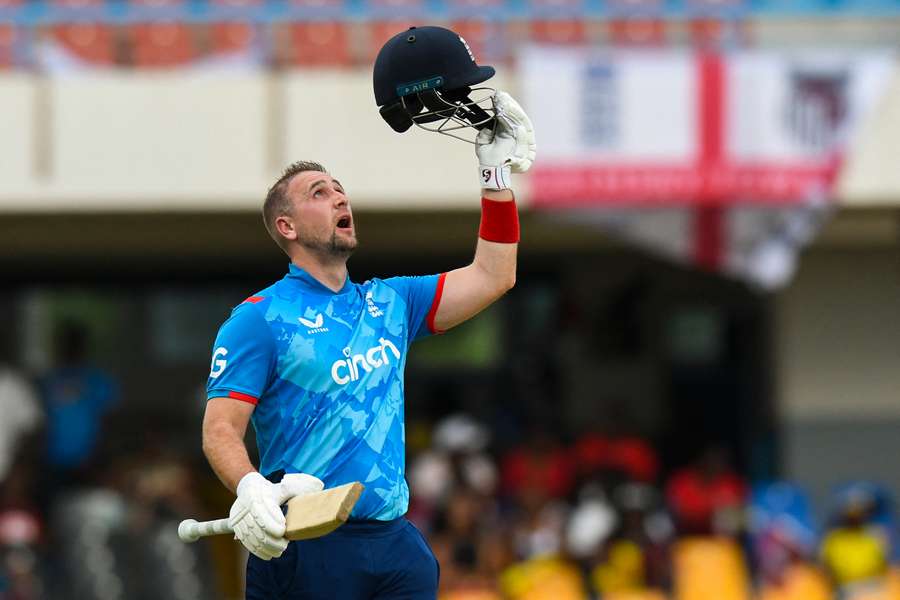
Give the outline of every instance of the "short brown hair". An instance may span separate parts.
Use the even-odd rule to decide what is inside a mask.
[[[264,224],[267,231],[279,247],[285,250],[284,242],[275,227],[277,217],[291,214],[292,204],[287,192],[290,182],[295,175],[308,171],[315,171],[327,173],[325,167],[315,161],[297,161],[285,168],[281,176],[268,190],[262,211]]]

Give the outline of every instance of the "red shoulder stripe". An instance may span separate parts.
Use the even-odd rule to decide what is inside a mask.
[[[250,404],[257,405],[258,403],[258,399],[251,395],[239,392],[233,391],[229,391],[228,396],[230,398],[250,403]]]
[[[443,291],[446,273],[442,273],[439,277],[433,301],[427,316],[426,322],[429,329],[432,334],[438,334],[443,333],[443,330],[439,330],[435,328],[434,320],[439,306]]]
[[[254,304],[264,300],[264,296],[251,296],[247,298],[241,303],[250,303]]]

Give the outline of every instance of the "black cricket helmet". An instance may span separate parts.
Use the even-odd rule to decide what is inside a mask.
[[[381,115],[394,130],[402,134],[414,125],[424,129],[471,141],[453,132],[467,128],[483,129],[494,127],[493,89],[474,87],[495,75],[494,67],[477,65],[473,54],[463,38],[451,30],[434,26],[412,27],[392,37],[380,50],[374,65],[373,78],[375,99]]]

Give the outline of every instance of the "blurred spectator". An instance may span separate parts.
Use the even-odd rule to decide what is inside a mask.
[[[446,545],[450,554],[450,561],[455,565],[469,571],[474,570],[477,564],[477,539],[483,518],[484,504],[476,494],[466,488],[459,488],[449,498],[444,511],[436,520],[434,528],[434,536],[441,539]]]
[[[752,492],[750,503],[750,537],[754,563],[763,585],[770,586],[773,594],[778,589],[796,587],[800,583],[790,581],[796,577],[799,581],[813,581],[816,575],[793,567],[815,562],[817,545],[817,529],[811,504],[805,490],[787,481],[756,485]]]
[[[823,572],[814,564],[816,559],[817,531],[812,508],[807,493],[797,485],[787,482],[775,482],[754,486],[750,502],[750,534],[752,551],[760,587],[759,600],[829,600],[831,596],[831,587]]]
[[[736,534],[740,526],[740,515],[747,492],[747,487],[743,479],[732,470],[726,450],[720,447],[712,447],[704,452],[694,464],[675,473],[670,479],[666,488],[667,501],[675,519],[677,530],[683,535]]]
[[[604,596],[615,593],[635,592],[652,588],[663,588],[669,585],[668,553],[674,530],[670,520],[661,509],[657,491],[647,484],[631,483],[618,487],[615,497],[621,516],[621,524],[602,553],[602,560],[592,569],[591,578],[595,590]]]
[[[550,432],[539,427],[533,427],[529,436],[521,445],[507,453],[503,458],[501,471],[502,493],[507,496],[518,497],[525,495],[545,495],[551,498],[566,498],[574,488],[574,469],[569,453],[563,448]]]
[[[511,600],[587,600],[588,596],[585,590],[581,574],[575,565],[558,556],[547,556],[524,561],[509,568],[501,575],[501,586],[504,597]]]
[[[501,471],[502,493],[513,509],[514,518],[513,537],[517,556],[526,559],[557,554],[562,549],[564,528],[569,507],[563,501],[572,492],[574,485],[574,471],[570,455],[549,432],[536,426],[523,444],[507,453],[503,459]]]
[[[879,502],[876,487],[864,484],[856,484],[839,491],[834,524],[823,539],[822,556],[824,565],[838,588],[848,597],[854,588],[874,583],[887,573],[890,550],[890,542],[886,531],[877,521]]]
[[[577,559],[587,562],[599,554],[609,538],[619,524],[619,519],[614,507],[608,499],[602,487],[597,484],[591,484],[583,487],[579,494],[578,502],[573,511],[566,527],[566,548],[569,554]]]
[[[680,540],[675,544],[673,551],[673,576],[675,600],[750,600],[750,582],[748,569],[741,549],[736,541],[724,537],[714,538],[693,537]]]
[[[73,322],[64,322],[58,328],[55,339],[55,366],[41,379],[41,390],[47,413],[47,460],[50,470],[49,492],[77,481],[81,476],[81,471],[87,464],[100,441],[102,418],[117,401],[116,387],[110,376],[100,369],[88,364],[88,332],[83,325]]]
[[[415,520],[427,519],[437,506],[442,505],[458,487],[464,487],[483,495],[492,495],[496,491],[497,471],[494,461],[484,452],[490,441],[490,434],[484,426],[466,414],[455,414],[447,417],[438,423],[434,430],[432,448],[420,454],[413,462],[409,476],[414,505],[411,517]]]
[[[826,577],[816,566],[805,562],[800,561],[791,563],[782,570],[780,579],[766,581],[760,587],[759,600],[830,600],[832,596],[831,588]]]
[[[561,500],[551,499],[534,488],[525,488],[518,498],[517,507],[512,533],[515,552],[518,557],[526,559],[558,555],[563,549],[563,535],[569,514],[569,507]]]
[[[104,468],[98,468],[92,483],[70,491],[56,499],[51,512],[50,544],[53,576],[48,582],[52,589],[51,598],[77,598],[81,600],[149,600],[156,597],[174,600],[203,600],[228,596],[214,593],[204,544],[185,544],[177,537],[177,524],[185,516],[213,517],[201,511],[195,489],[196,475],[177,450],[177,439],[160,437],[157,429],[150,426],[146,435],[134,440],[139,447],[132,451],[124,449]]]
[[[604,562],[596,567],[592,573],[592,581],[595,589],[604,597],[610,594],[644,589],[646,585],[644,556],[639,545],[627,539],[621,538],[612,541],[606,550]]]
[[[27,463],[21,461],[13,466],[0,489],[0,597],[4,600],[36,600],[45,597],[40,569],[42,562],[39,551],[43,530],[42,522],[32,500],[32,474]]]
[[[457,487],[447,500],[445,508],[435,519],[431,543],[441,565],[441,590],[456,600],[482,598],[496,598],[496,573],[510,563],[511,557],[505,544],[491,544],[497,540],[496,530],[492,527],[495,520],[494,511],[490,510],[492,501],[464,487]]]
[[[884,538],[889,548],[889,561],[895,563],[900,562],[900,544],[897,540],[897,532],[892,493],[889,489],[878,483],[867,481],[857,481],[839,487],[835,496],[835,514],[839,514],[842,507],[851,502],[853,498],[862,495],[870,497],[874,503],[868,523],[869,527]]]
[[[36,431],[44,417],[30,381],[10,364],[12,335],[5,331],[0,334],[0,597],[4,600],[37,600],[44,597],[40,568],[39,546],[43,528],[40,516],[33,500],[33,461],[28,460],[27,442],[29,435]]]
[[[4,481],[18,454],[27,435],[35,431],[43,419],[43,414],[33,388],[27,379],[11,365],[5,362],[5,354],[0,348],[0,414],[2,418],[0,422],[0,485]],[[5,339],[0,341],[0,346],[7,343]]]
[[[498,523],[482,532],[479,543],[479,573],[491,582],[491,586],[495,589],[502,573],[515,562],[514,551],[511,538],[504,524]]]
[[[658,472],[658,459],[655,451],[646,441],[637,437],[610,437],[597,433],[589,433],[579,438],[572,449],[580,480],[600,478],[606,485],[629,481],[655,482]]]

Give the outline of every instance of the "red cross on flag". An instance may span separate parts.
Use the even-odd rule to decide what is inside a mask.
[[[611,50],[535,47],[527,49],[519,61],[524,104],[535,123],[540,151],[531,180],[532,206],[564,218],[598,225],[644,247],[698,267],[740,276],[767,290],[786,284],[793,272],[796,252],[815,234],[830,205],[830,193],[852,132],[880,96],[892,68],[890,52],[806,50],[801,52],[747,51],[718,54],[673,50]]]

